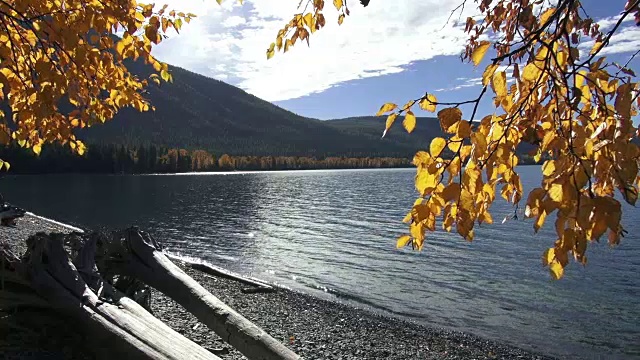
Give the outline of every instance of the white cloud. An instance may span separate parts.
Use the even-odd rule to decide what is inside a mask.
[[[223,26],[228,27],[234,27],[245,24],[246,22],[245,18],[244,18],[240,16],[230,16],[223,21]]]
[[[465,88],[474,87],[482,87],[482,77],[475,77],[473,78],[457,78],[456,81],[461,81],[462,83],[449,87],[436,89],[434,92],[446,92],[458,90]],[[507,84],[515,83],[515,79],[511,76],[511,72],[507,72]],[[510,66],[501,66],[495,71],[505,71]]]
[[[436,92],[445,92],[459,90],[465,88],[479,86],[483,85],[482,84],[482,80],[481,76],[476,78],[458,78],[455,80],[460,81],[464,81],[460,84],[458,84],[450,87],[437,89],[433,91]]]
[[[632,26],[621,27],[611,38],[608,45],[600,51],[599,55],[607,55],[627,53],[631,53],[640,50],[640,28],[633,25]],[[588,41],[580,44],[579,48],[581,51],[581,58],[585,57],[594,45],[594,41]]]
[[[188,4],[192,9],[185,9],[200,15],[185,27],[179,36],[174,36],[157,47],[154,54],[162,60],[211,77],[226,79],[255,95],[270,101],[291,99],[322,91],[350,80],[401,72],[412,62],[430,59],[439,55],[458,55],[462,52],[467,36],[460,26],[445,25],[448,16],[460,0],[397,0],[393,1],[375,0],[366,8],[351,0],[351,14],[340,27],[337,23],[337,13],[330,2],[326,1],[325,12],[327,26],[312,35],[310,48],[304,43],[297,43],[291,52],[285,54],[279,53],[267,62],[265,51],[279,30],[297,10],[298,0],[263,0],[252,2],[246,1],[243,7],[234,6],[235,1],[227,0],[221,9],[215,1],[190,1],[172,0],[170,5],[181,9]],[[468,7],[460,17],[464,27],[464,19],[475,9]],[[457,14],[452,17],[452,22],[458,18]]]
[[[603,18],[597,21],[597,25],[598,24],[601,31],[606,31],[611,30],[614,25],[618,22],[621,17],[621,15],[617,15],[615,16],[614,16]],[[633,21],[633,16],[629,15],[622,20],[622,23]]]

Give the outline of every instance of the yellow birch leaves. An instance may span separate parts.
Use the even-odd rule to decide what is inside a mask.
[[[407,112],[403,121],[403,125],[407,132],[410,133],[415,129],[416,125],[416,118],[412,111],[407,111]]]
[[[481,41],[478,45],[474,50],[471,56],[473,64],[476,66],[481,62],[485,55],[491,44],[490,42],[485,40],[486,41]]]
[[[420,100],[419,104],[420,108],[426,111],[431,112],[435,112],[436,110],[437,99],[436,98],[433,94],[427,94],[424,98]]]
[[[622,207],[615,194],[632,206],[638,201],[640,164],[639,129],[632,120],[638,113],[640,87],[633,70],[607,61],[600,53],[606,46],[602,34],[591,19],[583,18],[576,7],[548,8],[536,19],[528,3],[516,1],[508,7],[500,0],[495,5],[485,1],[478,6],[485,17],[482,23],[468,18],[466,31],[471,34],[464,57],[476,66],[482,62],[489,48],[494,47],[497,56],[482,72],[483,90],[478,99],[443,108],[437,114],[438,122],[446,137],[438,137],[429,142],[429,152],[419,151],[413,159],[416,170],[415,184],[420,196],[405,219],[409,224],[409,234],[401,236],[397,246],[412,244],[415,249],[422,249],[427,232],[435,231],[436,217],[445,231],[456,231],[464,240],[473,241],[475,224],[494,223],[489,209],[497,196],[517,206],[525,195],[517,168],[520,154],[515,151],[524,143],[533,148],[530,153],[540,165],[542,183],[527,194],[523,217],[531,219],[534,233],[553,217],[557,240],[541,257],[554,279],[561,279],[572,258],[581,265],[587,264],[586,251],[589,243],[597,241],[605,235],[609,244],[617,245],[626,232],[621,223]],[[495,112],[474,123],[464,120],[459,105],[472,103],[474,111],[485,93],[492,93]],[[579,32],[595,39],[588,59],[579,59],[575,34]],[[426,95],[417,100],[422,110],[435,111],[437,102]],[[512,32],[515,27],[532,36],[533,41],[518,40]],[[564,27],[548,26],[554,21],[567,18],[573,19]],[[487,31],[493,31],[496,41],[477,40]],[[640,13],[640,5],[634,11]]]
[[[188,22],[195,16],[148,4],[110,0],[100,1],[8,0],[0,3],[0,12],[7,15],[6,21],[0,25],[0,87],[0,96],[14,115],[0,114],[0,147],[13,141],[39,154],[44,143],[57,142],[68,145],[75,153],[84,154],[86,146],[74,136],[74,130],[109,121],[122,108],[130,107],[142,112],[153,109],[142,94],[149,81],[172,81],[168,67],[151,56],[152,47],[161,42],[166,31],[170,29],[179,31],[184,21]],[[150,65],[160,75],[154,74],[148,79],[142,79],[130,73],[124,64],[124,59],[141,60]],[[113,35],[124,30],[121,39]],[[3,161],[3,168],[8,169],[8,164]]]
[[[446,140],[440,137],[436,137],[431,141],[430,148],[430,153],[432,158],[436,158],[440,156],[443,150],[445,149],[447,142]]]

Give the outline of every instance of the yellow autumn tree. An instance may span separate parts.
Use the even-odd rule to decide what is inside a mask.
[[[390,103],[382,105],[377,115],[388,114],[385,133],[400,116],[404,116],[403,125],[409,133],[415,126],[414,106],[437,114],[440,126],[447,136],[433,139],[428,150],[418,152],[412,161],[417,168],[415,183],[419,196],[405,220],[409,225],[409,234],[400,236],[397,241],[398,248],[412,244],[414,249],[422,249],[427,233],[436,230],[438,220],[446,231],[454,230],[468,241],[473,241],[475,224],[493,223],[490,208],[498,195],[517,207],[525,199],[525,217],[534,219],[534,232],[554,215],[557,240],[543,255],[543,263],[548,266],[554,278],[560,278],[571,257],[585,265],[587,244],[606,235],[610,244],[618,244],[625,231],[621,223],[622,206],[615,197],[616,191],[628,203],[634,205],[638,197],[640,152],[637,142],[640,130],[632,122],[640,102],[636,75],[628,66],[610,62],[601,54],[627,17],[640,18],[640,0],[628,0],[611,31],[602,32],[594,20],[586,16],[579,0],[558,0],[554,6],[542,0],[484,0],[475,2],[481,17],[467,19],[465,30],[469,37],[462,59],[478,66],[491,48],[494,55],[482,74],[482,87],[477,98],[456,103],[441,103],[429,92],[400,106]],[[296,14],[277,35],[276,40],[267,50],[268,59],[278,50],[286,51],[298,41],[309,41],[309,35],[325,25],[324,0],[307,0],[300,4],[311,11]],[[535,145],[535,160],[548,159],[541,164],[542,178],[540,186],[525,194],[516,167],[519,161],[516,148],[524,142]],[[484,98],[492,96],[496,111],[476,123],[478,105]],[[338,11],[338,24],[342,23],[349,12],[346,1],[334,0],[333,5]],[[589,41],[594,43],[589,52],[580,52],[579,46]],[[474,106],[471,114],[463,114],[459,107],[470,104]],[[446,148],[453,153],[453,157],[442,158]],[[454,12],[464,7],[464,1]],[[370,1],[360,1],[366,6]]]
[[[147,111],[153,108],[143,96],[143,91],[150,80],[159,83],[161,78],[167,81],[171,80],[167,65],[156,60],[151,54],[152,47],[162,41],[168,28],[179,31],[184,22],[189,22],[194,15],[131,0],[0,0],[0,93],[0,101],[4,105],[0,115],[0,147],[14,141],[38,153],[45,142],[57,142],[67,144],[80,155],[85,151],[85,145],[74,136],[73,130],[104,122],[112,118],[119,109],[132,107],[140,111]],[[129,72],[125,66],[126,59],[130,61],[142,61],[153,66],[156,72],[148,79],[141,79]],[[10,165],[0,159],[0,169]]]

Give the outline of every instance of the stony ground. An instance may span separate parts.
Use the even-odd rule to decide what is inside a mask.
[[[245,294],[240,291],[246,286],[231,280],[216,278],[182,266],[185,271],[215,295],[306,359],[544,359],[548,358],[467,334],[445,331],[387,317],[339,303],[317,299],[301,293],[280,289],[274,293]],[[0,358],[31,359],[78,359],[93,358],[89,350],[79,345],[83,342],[82,335],[69,324],[53,315],[23,309],[11,314],[0,313]],[[153,292],[152,309],[155,315],[177,331],[224,359],[245,359],[242,355],[219,338],[179,305],[159,292]],[[27,217],[19,221],[16,228],[0,228],[0,240],[10,241],[16,250],[28,235],[37,231],[60,231],[65,229],[32,217]],[[28,351],[35,352],[36,356],[29,356]]]

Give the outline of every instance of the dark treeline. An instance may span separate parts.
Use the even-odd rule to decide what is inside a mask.
[[[310,169],[367,168],[411,167],[410,159],[383,157],[354,158],[344,157],[327,157],[323,158],[292,156],[232,156],[225,154],[218,157],[204,150],[191,150],[167,148],[152,145],[129,147],[121,145],[91,145],[83,156],[73,154],[68,147],[57,145],[45,145],[38,157],[30,150],[14,145],[0,148],[0,158],[11,163],[11,173],[22,174],[68,173],[112,173],[116,174],[151,173],[169,173],[244,170],[287,170]]]

